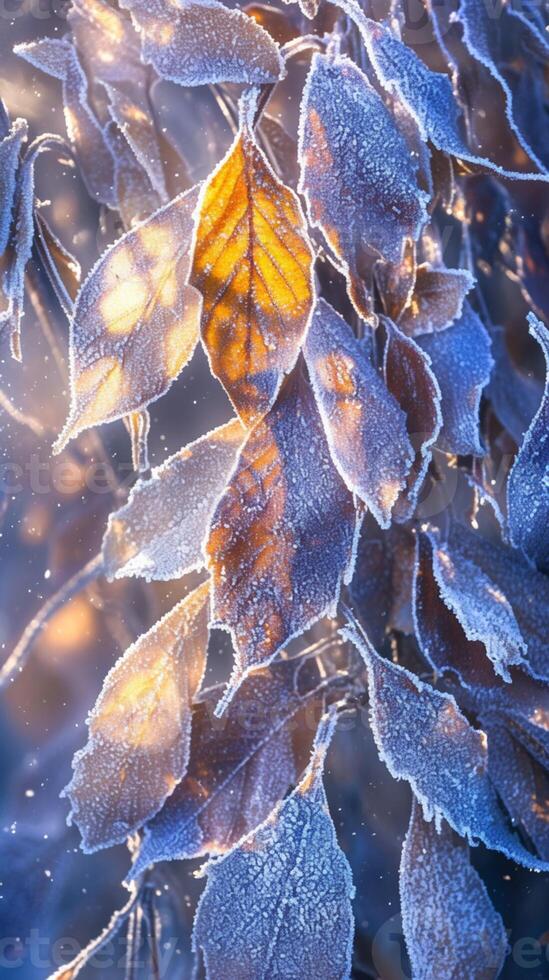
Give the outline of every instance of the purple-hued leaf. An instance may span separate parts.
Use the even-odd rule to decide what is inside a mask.
[[[278,651],[322,616],[334,613],[342,583],[352,575],[358,521],[352,496],[333,464],[313,395],[300,373],[299,366],[284,384],[273,408],[250,432],[242,448],[236,468],[214,514],[207,545],[208,567],[212,574],[212,612],[214,624],[231,631],[235,648],[235,664],[227,695],[227,701],[251,669],[269,663]]]
[[[103,543],[103,552],[106,575],[111,579],[133,576],[143,577],[148,581],[163,581],[179,578],[203,566],[205,560],[202,549],[216,504],[225,488],[245,434],[242,424],[236,419],[202,436],[183,448],[152,471],[150,479],[138,481],[124,506],[111,514]]]
[[[395,779],[407,779],[428,817],[445,818],[457,833],[473,842],[480,841],[526,867],[537,869],[548,868],[545,863],[527,851],[509,828],[499,807],[496,795],[488,776],[487,741],[485,733],[472,727],[460,710],[454,698],[433,688],[406,669],[379,656],[354,627],[346,627],[342,634],[354,643],[365,661],[368,671],[370,702],[370,722],[380,757]]]
[[[490,338],[482,322],[469,305],[465,302],[462,317],[450,327],[438,333],[418,337],[417,341],[430,358],[432,370],[439,384],[441,395],[442,426],[437,441],[438,447],[448,453],[463,455],[484,455],[484,449],[480,440],[479,425],[479,410],[482,391],[489,381],[493,362],[490,351]]]
[[[413,633],[411,600],[415,560],[415,538],[409,530],[398,524],[393,524],[386,531],[382,531],[370,515],[366,515],[360,534],[355,569],[350,590],[358,615],[374,645],[381,646],[389,629],[396,629],[406,633]]]
[[[467,845],[443,822],[438,829],[434,821],[426,822],[418,804],[414,801],[408,830],[403,846],[400,870],[400,897],[404,935],[415,980],[455,980],[459,977],[494,979],[501,971],[507,950],[507,942],[503,922],[493,907],[483,882],[470,863]]]
[[[254,980],[260,976],[279,977],[314,977],[320,980],[343,980],[350,975],[352,946],[354,929],[351,902],[354,892],[349,864],[338,845],[322,782],[324,762],[335,722],[331,718],[319,727],[311,762],[302,780],[292,794],[278,806],[261,826],[242,840],[229,854],[206,865],[208,882],[197,909],[193,939],[194,947],[203,950],[206,975],[210,980],[223,976],[227,980]]]
[[[224,853],[264,820],[298,776],[303,738],[305,751],[309,751],[324,693],[329,690],[330,681],[321,681],[316,666],[287,661],[257,670],[244,681],[221,720],[214,718],[214,711],[221,695],[221,687],[211,688],[202,695],[193,710],[190,762],[187,774],[156,816],[145,828],[143,840],[129,877],[137,877],[148,865],[164,860],[185,859]]]
[[[382,527],[389,527],[392,507],[404,487],[415,455],[407,431],[406,417],[397,400],[388,390],[370,360],[365,345],[355,338],[349,325],[325,300],[319,298],[314,311],[304,349],[305,359],[333,461],[350,490],[366,504]]]
[[[209,586],[207,581],[188,595],[131,646],[107,675],[101,693],[89,718],[89,738],[85,747],[75,755],[73,762],[74,777],[62,793],[70,799],[72,808],[70,817],[78,826],[82,836],[82,847],[87,853],[121,842],[155,815],[186,772],[190,749],[192,703],[203,678],[208,640]]]
[[[417,267],[415,287],[409,304],[404,310],[398,321],[399,328],[407,335],[415,337],[421,334],[428,334],[445,329],[461,316],[466,295],[474,284],[474,279],[468,271],[460,269],[440,268],[424,263]]]
[[[413,465],[408,475],[406,486],[394,507],[394,517],[400,521],[409,519],[414,511],[419,493],[431,459],[432,448],[438,436],[442,424],[440,387],[432,370],[429,357],[411,337],[406,337],[389,319],[383,319],[386,336],[384,356],[384,374],[388,390],[394,397],[406,415],[407,429],[411,443],[416,451]]]
[[[540,405],[543,389],[537,380],[523,371],[513,361],[508,350],[503,329],[494,328],[491,332],[492,348],[495,364],[491,379],[486,392],[492,408],[503,426],[508,430],[517,445],[521,444],[523,437]]]
[[[299,150],[301,165],[300,190],[305,194],[311,222],[320,228],[345,272],[351,299],[360,315],[368,317],[372,314],[372,300],[366,285],[373,264],[380,257],[393,263],[400,262],[406,239],[417,239],[427,219],[426,206],[428,196],[418,188],[417,167],[393,118],[380,97],[357,66],[346,57],[330,57],[314,54],[304,92],[301,112]]]
[[[161,77],[186,86],[192,86],[225,82],[243,83],[252,85],[274,82],[281,76],[283,65],[278,46],[263,28],[239,9],[229,9],[214,0],[183,0],[173,4],[167,0],[123,0],[122,6],[129,10],[141,35],[143,60],[152,65]]]
[[[508,521],[510,538],[514,546],[521,549],[542,571],[549,571],[549,332],[542,322],[536,319],[533,314],[529,314],[528,319],[531,336],[536,338],[542,350],[546,364],[546,384],[541,403],[525,435],[508,479],[507,490]]]
[[[488,715],[484,720],[488,736],[488,760],[490,776],[511,817],[523,826],[541,856],[549,861],[549,778],[547,767],[542,767],[495,716]]]
[[[15,201],[20,152],[23,144],[27,138],[27,122],[23,119],[17,118],[11,125],[8,131],[0,141],[0,256],[4,253],[9,239],[12,217]]]

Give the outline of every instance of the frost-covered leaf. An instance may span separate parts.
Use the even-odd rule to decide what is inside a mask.
[[[354,642],[368,668],[370,703],[370,721],[379,754],[394,778],[407,780],[428,816],[444,817],[457,833],[473,842],[478,840],[527,867],[541,869],[545,863],[526,850],[507,825],[488,775],[487,740],[485,733],[472,727],[460,710],[454,698],[433,688],[406,669],[379,656],[354,628],[346,627],[343,634]]]
[[[482,391],[489,381],[493,362],[490,351],[490,338],[482,322],[470,306],[465,302],[462,316],[450,327],[440,332],[418,337],[417,341],[430,358],[432,370],[439,384],[441,395],[442,426],[437,441],[438,447],[448,453],[464,455],[484,455],[484,450],[480,439],[479,426],[479,410]]]
[[[192,355],[198,339],[201,302],[198,292],[187,283],[191,257],[190,252],[194,209],[199,195],[196,187],[176,198],[146,221],[132,229],[110,247],[91,271],[78,296],[71,325],[71,407],[66,424],[54,447],[54,452],[60,452],[69,440],[85,429],[139,410],[165,393]]]
[[[27,122],[23,119],[17,118],[12,124],[7,133],[2,135],[0,142],[0,255],[4,254],[9,238],[12,215],[15,201],[17,177],[21,148],[27,137]]]
[[[358,615],[374,645],[381,646],[389,629],[397,629],[406,633],[413,632],[411,600],[415,561],[415,539],[412,533],[400,525],[394,523],[387,531],[382,531],[370,515],[366,515],[360,534],[355,569],[350,590]]]
[[[517,35],[516,26],[509,23],[505,12],[513,6],[504,6],[500,14],[502,21],[496,26],[488,8],[482,0],[460,0],[455,16],[456,21],[463,26],[463,40],[472,57],[485,67],[501,87],[505,98],[507,120],[521,147],[540,171],[546,173],[548,163],[544,127],[539,125],[538,119],[532,118],[533,124],[524,129],[517,92],[503,66],[505,56],[501,40],[502,32],[511,31]]]
[[[285,661],[255,671],[244,681],[221,720],[214,718],[214,711],[221,694],[221,687],[212,688],[203,694],[193,710],[190,760],[187,773],[155,818],[145,827],[143,840],[130,876],[138,876],[148,865],[161,861],[224,853],[263,821],[299,775],[300,741],[305,738],[305,750],[309,751],[324,693],[329,689],[330,681],[321,681],[317,668],[310,664]]]
[[[423,139],[428,140],[438,149],[483,170],[488,170],[511,179],[534,180],[548,180],[544,174],[529,174],[506,170],[491,161],[472,152],[466,141],[458,104],[453,93],[452,84],[448,75],[430,70],[414,51],[395,36],[389,28],[366,17],[354,0],[342,0],[340,5],[353,19],[361,31],[369,58],[379,81],[386,91],[401,100],[418,123]]]
[[[501,423],[510,433],[517,445],[521,444],[523,437],[540,405],[543,389],[537,380],[522,370],[511,358],[502,329],[493,328],[491,332],[492,348],[495,363],[490,382],[486,392],[491,406]]]
[[[207,545],[208,565],[212,575],[212,611],[214,623],[231,631],[235,648],[235,665],[227,697],[238,687],[250,669],[267,663],[294,637],[324,615],[334,612],[342,583],[352,572],[357,518],[353,498],[334,467],[312,393],[297,370],[286,381],[271,412],[251,430],[242,449],[235,470],[215,511]]]
[[[246,424],[252,424],[272,406],[284,375],[294,366],[305,333],[313,301],[312,255],[299,202],[295,194],[277,178],[257,144],[253,132],[255,94],[243,99],[240,130],[227,155],[205,184],[200,200],[193,267],[191,280],[203,295],[202,336],[213,372],[225,387],[238,413]]]
[[[527,648],[508,598],[479,566],[458,551],[452,552],[442,544],[431,538],[434,574],[443,600],[459,621],[468,639],[481,642],[497,673],[505,680],[510,681],[509,667],[523,663]]]
[[[128,141],[119,127],[113,122],[106,127],[105,133],[115,161],[115,188],[117,207],[125,230],[148,218],[162,206],[162,198],[154,188],[147,173],[141,165]]]
[[[485,722],[487,728],[489,773],[507,810],[513,819],[522,825],[542,857],[549,860],[549,775],[546,768],[541,766],[497,718],[488,715]]]
[[[466,270],[434,267],[425,262],[417,267],[415,287],[410,303],[399,318],[398,325],[409,337],[443,330],[452,324],[462,313],[465,297],[474,284],[474,279]]]
[[[543,352],[546,364],[546,384],[541,403],[524,438],[508,478],[507,491],[507,501],[509,532],[513,545],[520,549],[544,571],[549,572],[549,332],[542,322],[536,319],[533,314],[529,314],[528,319],[531,334],[538,342]]]
[[[42,211],[37,207],[34,212],[35,230],[35,243],[47,273],[61,305],[65,312],[69,317],[80,286],[81,274],[80,264],[57,237]]]
[[[68,136],[77,157],[80,172],[90,196],[110,207],[116,207],[114,188],[114,161],[102,128],[89,105],[87,80],[75,48],[68,39],[44,38],[31,43],[15,45],[14,52],[36,67],[62,81],[65,122]]]
[[[399,520],[407,520],[413,513],[422,484],[431,459],[431,449],[437,438],[442,424],[440,387],[430,365],[430,358],[411,338],[404,336],[390,320],[384,319],[386,342],[384,354],[384,374],[388,390],[394,397],[405,414],[409,438],[416,451],[414,463],[407,477],[406,487],[395,505],[394,516]]]
[[[123,841],[146,821],[155,815],[186,772],[189,756],[191,729],[191,706],[204,674],[208,637],[208,580],[187,596],[130,647],[107,675],[101,693],[89,718],[89,740],[84,749],[77,753],[73,762],[74,776],[64,792],[71,801],[71,816],[81,832],[83,849],[88,852]]]
[[[161,77],[186,86],[193,86],[224,82],[259,84],[274,82],[281,76],[283,65],[278,46],[264,29],[254,20],[238,9],[229,9],[215,0],[180,0],[173,2],[166,0],[123,0],[121,5],[129,10],[142,38],[142,56],[144,61],[152,64]]]
[[[193,941],[203,952],[207,977],[211,980],[222,976],[228,980],[256,980],[258,976],[281,977],[314,977],[320,980],[345,980],[350,974],[353,925],[351,902],[354,892],[349,864],[338,845],[322,782],[324,760],[333,729],[332,719],[319,729],[311,762],[301,782],[290,796],[278,806],[261,826],[242,840],[229,854],[207,864],[208,882],[197,909]]]
[[[204,565],[203,546],[215,506],[226,485],[246,432],[238,420],[233,420],[186,446],[152,471],[150,479],[140,481],[132,488],[127,504],[111,514],[103,543],[103,553],[106,575],[110,578],[141,576],[149,581],[176,579]]]
[[[443,821],[438,830],[435,821],[426,822],[418,804],[414,801],[408,830],[403,846],[400,870],[400,891],[403,931],[415,980],[455,980],[459,977],[489,980],[499,975],[507,952],[506,934],[502,920],[493,907],[483,882],[469,861],[468,846]]]
[[[330,451],[336,467],[351,490],[366,503],[382,527],[389,526],[392,507],[405,484],[415,455],[406,430],[406,417],[397,400],[387,389],[371,362],[365,345],[355,338],[350,327],[324,299],[318,299],[307,336],[304,352],[318,408],[323,422]]]
[[[300,189],[306,196],[311,222],[320,228],[345,271],[351,298],[358,312],[368,318],[372,313],[372,299],[366,287],[372,264],[380,257],[394,263],[401,261],[405,239],[417,239],[427,218],[426,209],[427,195],[419,190],[415,164],[392,116],[359,68],[346,57],[332,58],[315,53],[304,92],[301,113],[299,148],[301,166]]]

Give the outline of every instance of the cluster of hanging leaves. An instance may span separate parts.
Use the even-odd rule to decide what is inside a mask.
[[[350,976],[353,951],[352,875],[328,810],[322,773],[338,718],[366,701],[377,750],[392,776],[410,786],[411,813],[400,869],[401,920],[414,978],[496,977],[507,955],[505,927],[468,855],[478,843],[531,870],[549,867],[549,664],[547,634],[549,603],[549,196],[549,146],[544,89],[549,45],[539,8],[504,4],[495,20],[482,0],[430,4],[417,36],[397,2],[369,18],[355,0],[230,7],[216,0],[73,0],[64,34],[17,46],[15,53],[59,82],[67,139],[44,134],[27,145],[27,123],[0,115],[2,325],[19,359],[27,260],[35,254],[69,319],[70,406],[54,454],[91,427],[126,420],[137,477],[126,501],[110,515],[95,575],[169,582],[196,573],[186,596],[127,650],[105,679],[66,794],[86,852],[131,839],[130,899],[108,928],[58,976],[71,980],[142,903],[149,868],[161,862],[205,857],[206,884],[195,915],[193,946],[198,968],[211,980]],[[100,214],[115,212],[121,231],[86,276],[49,226],[33,190],[36,158],[47,149],[71,158]],[[147,457],[148,409],[184,371],[199,344],[232,406],[233,416],[150,471]],[[151,92],[160,81],[191,92],[208,85],[233,129],[233,143],[199,184],[179,158],[183,186],[173,187],[168,131],[158,123]],[[225,686],[204,688],[210,627],[229,632],[235,658]],[[2,675],[9,679],[28,651],[28,636]],[[516,298],[516,317],[501,298],[511,291]]]

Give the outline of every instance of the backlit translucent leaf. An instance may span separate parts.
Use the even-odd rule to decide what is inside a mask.
[[[522,148],[540,171],[547,172],[548,161],[543,151],[543,130],[538,121],[524,131],[515,92],[515,87],[510,84],[512,73],[505,73],[503,66],[505,55],[501,39],[501,31],[518,34],[517,27],[504,17],[507,7],[502,8],[500,16],[503,20],[496,26],[489,9],[482,0],[460,0],[455,16],[456,21],[462,25],[464,42],[471,55],[486,68],[501,87],[506,101],[506,113],[508,122]]]
[[[395,36],[389,28],[366,17],[354,0],[342,0],[340,5],[353,19],[361,31],[369,58],[380,82],[387,92],[397,96],[405,105],[417,121],[423,138],[430,141],[436,148],[475,166],[512,179],[547,181],[546,175],[521,173],[505,170],[491,161],[472,152],[466,142],[458,105],[448,75],[430,70],[414,51]]]
[[[60,452],[69,440],[85,429],[141,409],[165,393],[193,354],[198,338],[201,301],[198,292],[187,283],[190,261],[190,246],[193,227],[192,216],[199,190],[195,187],[172,201],[146,221],[132,229],[109,248],[91,271],[78,296],[71,326],[71,406],[68,420],[54,447],[55,452]]]
[[[511,817],[521,824],[541,855],[549,861],[549,777],[548,773],[510,733],[503,724],[488,716],[487,720],[489,773]]]
[[[185,773],[189,757],[192,703],[204,674],[208,636],[208,608],[209,586],[207,581],[186,597],[129,648],[108,674],[97,702],[89,718],[89,740],[84,749],[77,753],[73,762],[74,776],[64,792],[71,800],[71,817],[81,830],[83,849],[88,852],[123,841],[157,812]]]
[[[426,822],[418,805],[414,800],[408,831],[403,846],[400,870],[400,890],[403,930],[415,980],[455,980],[459,977],[490,980],[499,974],[508,950],[503,922],[493,907],[483,882],[469,861],[468,846],[443,822],[438,830],[434,822]]]
[[[132,489],[127,503],[111,515],[103,544],[105,570],[108,577],[141,576],[149,581],[176,579],[205,564],[202,549],[215,506],[226,485],[244,437],[244,430],[239,421],[233,420],[186,446],[152,471],[150,479],[139,481]]]
[[[532,313],[528,317],[531,336],[535,337],[542,349],[546,363],[546,384],[541,403],[524,438],[508,478],[507,493],[507,505],[510,538],[514,546],[521,549],[542,570],[549,571],[549,332],[542,322],[536,319]]]
[[[244,681],[221,720],[214,717],[214,710],[220,696],[220,687],[213,688],[203,694],[193,710],[190,762],[187,774],[153,820],[146,825],[143,840],[130,876],[136,877],[149,865],[158,861],[198,857],[207,854],[221,854],[233,847],[243,836],[257,827],[268,815],[298,776],[300,742],[304,739],[307,753],[310,748],[324,691],[329,689],[329,681],[322,682],[314,665],[285,661],[255,671]]]
[[[443,330],[461,316],[466,293],[472,288],[474,281],[470,273],[465,270],[433,267],[427,263],[418,266],[414,291],[410,303],[399,319],[398,323],[403,332],[411,336]]]
[[[320,980],[342,980],[350,976],[353,923],[351,904],[354,893],[349,865],[338,845],[322,782],[322,771],[333,725],[329,722],[319,730],[311,763],[300,784],[284,802],[278,805],[267,820],[226,856],[207,864],[208,882],[197,909],[193,942],[203,950],[207,977],[211,980],[222,976],[228,980],[255,980],[259,977],[314,977]]]
[[[147,173],[141,165],[129,143],[122,131],[115,123],[111,123],[106,129],[106,136],[115,161],[115,190],[118,210],[124,227],[126,231],[139,222],[145,220],[161,207],[162,198],[153,187]]]
[[[349,325],[322,299],[318,299],[310,326],[304,351],[317,403],[334,463],[350,489],[366,503],[382,527],[389,526],[391,510],[400,492],[404,488],[414,455],[406,430],[406,417],[395,398],[388,390],[370,361],[366,347],[355,338]]]
[[[313,300],[313,288],[311,276],[312,256],[298,199],[274,174],[255,141],[252,124],[255,107],[254,95],[244,100],[240,130],[227,155],[205,185],[200,200],[193,268],[191,280],[203,295],[202,336],[213,372],[224,386],[243,421],[248,425],[267,411],[273,403],[283,377],[294,365],[305,333]]]
[[[0,140],[0,255],[4,254],[8,241],[12,215],[15,200],[16,186],[16,179],[21,148],[27,137],[27,124],[25,120],[19,118],[14,121],[9,130]]]
[[[472,727],[460,710],[454,698],[433,688],[406,669],[379,656],[353,628],[343,630],[345,636],[353,641],[364,658],[368,671],[370,702],[370,721],[379,754],[394,778],[408,780],[427,817],[445,818],[458,833],[473,842],[480,840],[488,847],[499,851],[526,867],[543,868],[543,862],[525,849],[507,825],[488,775],[487,740],[485,733]]]
[[[278,46],[258,23],[238,9],[229,9],[214,0],[176,0],[123,0],[122,6],[129,9],[142,38],[142,56],[144,61],[152,64],[161,77],[188,86],[225,82],[257,84],[277,81],[282,72],[282,62]]]
[[[214,514],[207,546],[208,565],[212,575],[212,611],[214,623],[231,631],[235,648],[235,664],[227,699],[251,669],[269,662],[289,641],[321,617],[334,612],[342,582],[352,574],[357,519],[353,499],[333,465],[312,392],[296,370],[286,382],[273,409],[248,435],[234,472]]]
[[[63,98],[65,122],[68,136],[77,157],[80,172],[89,193],[93,198],[111,207],[117,206],[114,191],[114,161],[103,131],[88,102],[88,84],[75,47],[66,39],[44,38],[37,41],[16,46],[13,51],[31,64],[63,82]]]
[[[459,620],[468,639],[483,643],[488,657],[493,663],[495,671],[506,680],[510,680],[509,667],[523,663],[527,647],[508,598],[479,566],[467,559],[458,551],[451,553],[444,545],[432,540],[433,552],[433,569],[443,601]]]
[[[484,455],[484,450],[480,440],[479,425],[479,410],[482,391],[489,381],[493,362],[490,351],[490,338],[480,319],[470,306],[465,302],[462,316],[449,328],[437,333],[418,337],[417,341],[430,358],[432,370],[439,384],[441,395],[442,426],[437,441],[438,447],[448,453],[467,455]]]
[[[348,281],[350,296],[358,312],[368,318],[372,313],[371,299],[365,286],[373,262],[380,257],[397,264],[401,260],[405,238],[417,239],[427,218],[425,207],[428,196],[418,188],[416,166],[396,123],[379,96],[356,65],[344,57],[329,58],[315,53],[305,88],[301,112],[299,147],[301,166],[300,190],[305,194],[312,223],[321,228],[334,253],[341,262]]]
[[[394,516],[400,520],[407,520],[413,513],[421,487],[431,459],[431,449],[437,438],[442,424],[442,417],[440,408],[441,396],[439,385],[431,368],[429,356],[411,338],[405,337],[390,320],[384,319],[386,342],[384,354],[384,371],[387,387],[405,413],[409,438],[416,451],[414,463],[407,477],[406,486],[394,509]]]

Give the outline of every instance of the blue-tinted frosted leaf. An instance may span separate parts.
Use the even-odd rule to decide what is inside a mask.
[[[345,57],[332,58],[315,53],[304,92],[301,112],[299,150],[301,165],[300,190],[305,193],[311,222],[320,228],[343,267],[348,281],[350,296],[359,314],[368,317],[372,314],[372,301],[365,284],[372,265],[379,256],[393,263],[400,262],[406,238],[417,239],[427,218],[426,209],[427,195],[418,188],[417,167],[395,122],[379,95],[371,86],[358,67]]]
[[[458,104],[454,96],[450,79],[447,75],[431,71],[412,50],[395,36],[389,28],[366,17],[354,0],[342,0],[340,5],[354,20],[362,34],[368,55],[379,80],[386,91],[402,100],[417,121],[423,137],[433,143],[436,148],[484,170],[488,170],[511,179],[549,180],[544,174],[526,174],[505,170],[486,158],[476,155],[469,149],[463,133]]]
[[[0,141],[0,256],[5,252],[8,241],[15,198],[17,173],[21,148],[27,137],[27,124],[25,120],[18,118],[13,123],[8,132]]]
[[[88,102],[88,84],[75,47],[66,39],[45,38],[31,43],[16,45],[13,51],[35,67],[63,81],[63,97],[65,121],[68,136],[77,157],[80,172],[90,196],[110,207],[117,207],[114,192],[114,161],[103,131]]]
[[[166,392],[192,355],[198,340],[201,305],[201,297],[188,281],[194,210],[198,199],[199,188],[195,187],[181,195],[116,241],[101,257],[88,275],[77,298],[70,333],[71,375],[71,405],[67,422],[54,447],[54,452],[60,452],[68,441],[87,428],[123,417],[127,413],[140,410]]]
[[[506,115],[510,126],[522,148],[541,172],[547,172],[546,143],[544,147],[544,127],[539,125],[539,119],[524,132],[521,125],[513,90],[501,66],[503,59],[500,40],[500,30],[514,30],[513,25],[505,21],[497,28],[484,0],[460,0],[454,19],[462,25],[464,43],[472,56],[486,68],[501,87],[506,101]]]
[[[394,517],[398,520],[407,520],[413,514],[419,493],[431,459],[431,450],[438,436],[442,424],[440,388],[430,365],[430,358],[411,338],[404,336],[390,320],[384,319],[386,342],[384,354],[384,371],[387,387],[405,413],[409,438],[416,452],[413,465],[408,475],[406,486],[394,509]]]
[[[513,545],[520,549],[544,571],[549,571],[549,333],[543,323],[535,318],[533,314],[529,314],[528,319],[531,334],[541,346],[546,362],[546,384],[541,403],[524,438],[508,478],[507,501],[509,532]]]
[[[469,861],[468,846],[443,822],[438,830],[434,822],[426,822],[418,805],[414,800],[408,831],[403,846],[400,870],[400,893],[403,929],[412,968],[414,980],[445,980],[495,978],[501,970],[507,951],[507,942],[503,922],[493,907],[483,882]]]
[[[190,762],[187,774],[156,816],[145,828],[142,844],[131,872],[132,877],[139,875],[147,866],[158,861],[188,858],[224,853],[262,822],[295,781],[300,772],[301,740],[305,739],[305,752],[309,751],[324,693],[329,689],[330,681],[320,682],[317,666],[287,661],[254,671],[240,687],[222,719],[215,719],[214,711],[221,694],[220,686],[205,692],[193,709]]]
[[[74,776],[64,791],[72,806],[70,817],[80,828],[83,848],[87,853],[123,841],[146,821],[155,815],[185,773],[189,759],[191,726],[191,706],[204,674],[208,641],[209,585],[207,581],[188,595],[131,646],[110,671],[88,720],[89,739],[85,747],[75,755],[73,762]]]
[[[396,629],[406,633],[413,633],[411,599],[415,560],[415,539],[412,532],[395,523],[387,531],[382,531],[370,515],[366,515],[360,534],[355,569],[350,588],[350,592],[360,619],[375,646],[381,646],[389,629]]]
[[[283,386],[275,404],[267,416],[251,430],[242,449],[235,470],[215,511],[206,550],[212,578],[212,611],[214,624],[231,631],[235,648],[235,665],[227,697],[233,693],[250,669],[267,663],[294,637],[324,615],[334,613],[342,583],[352,575],[357,524],[353,498],[332,463],[326,439],[312,393],[297,368]]]
[[[458,551],[450,552],[449,549],[432,538],[433,570],[443,600],[459,621],[468,639],[481,642],[497,673],[505,680],[510,681],[509,667],[525,663],[524,657],[527,651],[527,645],[522,635],[509,600],[503,592],[478,565]]]
[[[364,659],[368,669],[371,726],[379,753],[394,778],[407,780],[428,817],[444,817],[458,833],[473,842],[480,839],[487,847],[500,851],[526,867],[543,868],[543,862],[527,851],[509,828],[500,809],[495,792],[488,777],[487,742],[485,733],[472,727],[462,713],[453,697],[436,690],[402,667],[380,657],[353,628],[347,627],[342,633],[354,642]]]
[[[482,391],[489,380],[493,362],[490,351],[490,338],[482,322],[469,305],[465,302],[462,317],[449,328],[438,333],[418,337],[417,341],[430,358],[432,370],[439,384],[441,395],[442,426],[436,443],[444,452],[463,455],[484,455],[484,450],[480,440],[479,425],[479,408]]]
[[[549,776],[546,769],[541,766],[496,718],[488,716],[485,722],[487,728],[489,773],[491,778],[511,817],[523,826],[542,857],[549,860]]]
[[[35,226],[35,243],[42,262],[61,305],[66,314],[70,316],[73,304],[79,289],[81,277],[81,268],[79,263],[56,236],[45,217],[41,209],[37,207],[34,212]]]
[[[180,0],[176,4],[164,0],[124,0],[122,6],[129,10],[142,38],[142,56],[145,62],[151,63],[161,77],[188,86],[225,82],[256,84],[275,82],[282,73],[282,61],[278,46],[260,25],[238,9],[229,9],[214,0]]]
[[[349,865],[337,842],[322,783],[323,764],[333,727],[333,721],[319,728],[311,763],[303,779],[291,795],[275,809],[268,819],[226,856],[207,865],[208,881],[197,910],[193,942],[203,951],[207,977],[211,980],[222,976],[227,980],[255,980],[259,977],[314,977],[320,980],[343,980],[350,976],[353,923],[351,903],[354,893]]]
[[[415,287],[409,304],[403,312],[398,321],[399,328],[411,337],[443,330],[461,316],[465,297],[474,284],[474,279],[467,270],[432,266],[426,262],[417,267]]]
[[[503,330],[495,328],[491,331],[492,348],[495,364],[486,394],[494,411],[502,425],[508,430],[516,443],[520,445],[527,429],[540,404],[543,390],[535,379],[522,371],[512,360],[507,347]]]
[[[152,471],[150,479],[138,481],[132,489],[128,501],[123,507],[111,514],[103,543],[103,552],[106,574],[110,579],[131,576],[143,577],[148,581],[178,579],[205,564],[202,549],[215,506],[227,483],[246,432],[236,418],[186,446]]]
[[[348,324],[325,300],[319,299],[314,311],[304,349],[305,357],[317,403],[334,463],[350,489],[366,503],[382,527],[389,526],[392,507],[405,484],[414,458],[414,452],[406,431],[406,417],[394,396],[389,392],[369,359],[365,346],[355,338]]]

